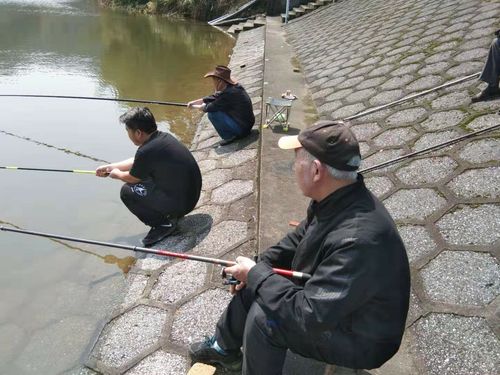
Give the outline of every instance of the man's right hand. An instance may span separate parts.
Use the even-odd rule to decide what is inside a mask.
[[[235,295],[236,293],[246,287],[246,283],[245,282],[241,282],[238,284],[233,285],[235,284],[230,285],[230,286],[229,290],[231,295]]]
[[[96,171],[96,176],[103,177],[108,177],[113,168],[109,163],[108,165],[104,165],[97,168]]]

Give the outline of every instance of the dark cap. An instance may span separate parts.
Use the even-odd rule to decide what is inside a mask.
[[[318,121],[312,126],[301,131],[298,136],[285,136],[280,139],[278,144],[281,149],[293,149],[303,147],[321,162],[331,166],[336,169],[344,171],[355,171],[359,168],[361,161],[359,146],[358,142],[354,134],[343,121]]]

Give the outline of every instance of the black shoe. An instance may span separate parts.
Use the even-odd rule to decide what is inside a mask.
[[[482,92],[475,96],[471,99],[472,103],[483,101],[496,98],[496,97],[500,96],[500,88],[497,86],[487,86]]]
[[[217,364],[231,371],[237,371],[241,370],[242,364],[242,354],[240,350],[227,351],[227,354],[223,355],[216,350],[212,346],[215,341],[215,336],[210,337],[206,337],[205,341],[192,344],[189,348],[189,354],[193,363],[199,362],[207,364]]]
[[[150,246],[160,241],[174,232],[176,228],[176,221],[172,220],[165,224],[154,227],[152,227],[146,236],[142,239],[142,243],[146,246]]]
[[[218,146],[223,146],[228,145],[232,143],[238,139],[239,138],[235,136],[227,139],[222,139],[218,144]]]

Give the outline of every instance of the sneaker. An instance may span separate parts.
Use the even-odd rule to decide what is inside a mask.
[[[215,340],[215,336],[210,337],[205,337],[205,341],[192,344],[189,348],[189,354],[193,363],[199,362],[207,364],[217,364],[231,371],[239,371],[242,367],[242,354],[240,350],[227,351],[226,354],[222,354],[213,347]]]
[[[500,96],[500,89],[499,87],[491,86],[487,86],[482,92],[475,96],[471,99],[472,103],[478,102],[495,98],[496,97]]]
[[[160,241],[174,232],[176,228],[176,221],[169,221],[168,223],[151,228],[147,235],[142,239],[142,243],[146,246],[150,246]]]

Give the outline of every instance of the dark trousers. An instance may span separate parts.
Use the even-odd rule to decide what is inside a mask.
[[[327,363],[354,369],[370,369],[379,367],[397,352],[400,342],[374,342],[369,339],[338,328],[332,331],[326,330],[319,332],[305,332],[298,329],[290,329],[284,324],[266,314],[254,299],[248,289],[243,289],[234,296],[218,322],[215,334],[219,346],[226,350],[235,350],[243,346],[243,375],[277,375],[282,374],[287,349],[304,357],[311,358]]]
[[[268,320],[264,312],[257,303],[252,300],[251,294],[247,289],[243,289],[234,296],[229,305],[217,323],[216,332],[215,336],[219,345],[223,348],[229,350],[239,349],[242,345],[244,348],[244,357],[242,374],[251,375],[273,375],[281,374],[285,359],[287,347],[281,337],[277,332],[273,332],[273,325],[272,321]]]
[[[244,135],[243,131],[236,121],[225,112],[218,111],[216,112],[208,112],[208,117],[217,132],[222,139],[229,139],[235,137],[240,137]]]
[[[177,202],[155,186],[154,182],[150,181],[141,181],[140,183],[134,184],[125,183],[122,187],[120,195],[121,199],[128,209],[140,220],[145,224],[152,227],[167,223],[170,218],[177,218],[183,215]]]
[[[488,83],[489,86],[493,86],[498,87],[499,83],[500,71],[500,38],[496,38],[491,44],[490,48],[484,68],[479,79],[483,81]]]

